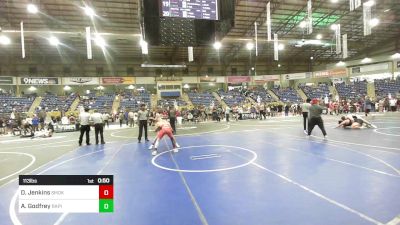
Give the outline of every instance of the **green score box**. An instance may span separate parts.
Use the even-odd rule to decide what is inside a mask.
[[[114,211],[114,208],[113,199],[100,199],[99,202],[99,212],[102,213],[109,213]]]

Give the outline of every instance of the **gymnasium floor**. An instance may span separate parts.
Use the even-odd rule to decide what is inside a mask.
[[[78,147],[77,142],[78,133],[61,133],[50,139],[27,139],[0,137],[0,224],[44,225],[48,224],[183,225],[222,225],[226,224],[263,225],[329,225],[400,224],[400,112],[368,117],[379,129],[348,130],[333,129],[338,118],[331,116],[324,117],[329,139],[323,141],[321,131],[316,127],[313,132],[313,136],[308,139],[303,134],[301,117],[278,118],[264,121],[246,121],[223,123],[189,124],[178,130],[178,141],[181,146],[180,153],[171,153],[170,140],[163,141],[160,147],[160,154],[153,158],[148,148],[149,143],[137,143],[137,128],[111,129],[106,131],[106,146],[95,145]],[[109,214],[19,214],[16,206],[17,174],[114,174],[114,195],[115,213]]]

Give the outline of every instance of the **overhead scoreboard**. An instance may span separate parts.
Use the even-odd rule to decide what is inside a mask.
[[[218,0],[161,0],[161,11],[162,16],[167,17],[176,17],[185,18],[198,19],[215,20],[219,20],[218,11]]]
[[[18,205],[20,213],[110,213],[114,212],[114,198],[113,175],[19,175],[19,189],[18,191],[19,201]]]

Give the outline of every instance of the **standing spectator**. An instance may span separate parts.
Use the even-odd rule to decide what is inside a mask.
[[[0,117],[0,135],[6,134],[5,133],[5,122],[2,117],[1,119]]]
[[[91,116],[89,113],[89,108],[85,108],[83,113],[82,111],[79,116],[80,122],[80,129],[79,146],[82,146],[83,136],[86,132],[86,144],[89,145],[90,145],[90,139],[89,135],[90,129],[89,121],[91,120]]]
[[[128,115],[129,123],[129,127],[134,127],[134,113],[131,111],[129,111]]]
[[[127,127],[129,124],[129,113],[127,108],[124,114],[124,119]]]
[[[289,112],[289,107],[290,109],[289,104],[285,104],[284,108],[285,114],[285,116],[288,116]]]
[[[139,129],[138,143],[141,143],[142,134],[143,128],[145,132],[145,140],[148,141],[149,141],[148,136],[148,126],[149,113],[146,109],[146,105],[145,104],[141,104],[140,106],[140,110],[138,111]]]
[[[34,132],[40,130],[38,129],[39,123],[39,119],[37,115],[35,114],[32,119],[32,123],[33,129]]]
[[[393,97],[393,98],[389,100],[390,108],[392,112],[395,112],[396,111],[397,99]]]
[[[309,109],[311,106],[310,101],[311,103],[311,99],[309,98],[307,98],[305,103],[304,103],[301,105],[303,117],[303,121],[304,133],[307,134],[307,128]]]
[[[98,137],[100,133],[101,144],[105,144],[103,133],[104,125],[104,119],[101,113],[100,113],[96,110],[94,110],[94,112],[91,116],[92,119],[94,124],[95,129],[95,133],[96,145],[100,144],[99,143],[99,139]]]
[[[371,104],[372,104],[368,96],[366,96],[365,99],[364,104],[364,108],[365,116],[369,116],[368,115],[371,110],[372,106]]]
[[[229,122],[230,112],[231,110],[229,106],[226,106],[225,110],[225,114],[226,122],[230,123]]]
[[[120,123],[120,127],[122,127],[123,122],[124,118],[124,113],[121,111],[119,114],[118,118]]]
[[[104,113],[103,116],[104,124],[103,122],[103,126],[104,128],[107,124],[107,128],[109,128],[109,121],[110,117],[108,113]]]
[[[169,109],[168,115],[170,124],[173,131],[173,134],[176,134],[176,116],[177,112],[173,106],[170,106]]]

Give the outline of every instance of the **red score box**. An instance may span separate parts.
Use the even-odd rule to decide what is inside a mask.
[[[100,185],[99,188],[99,199],[113,199],[113,185]]]

